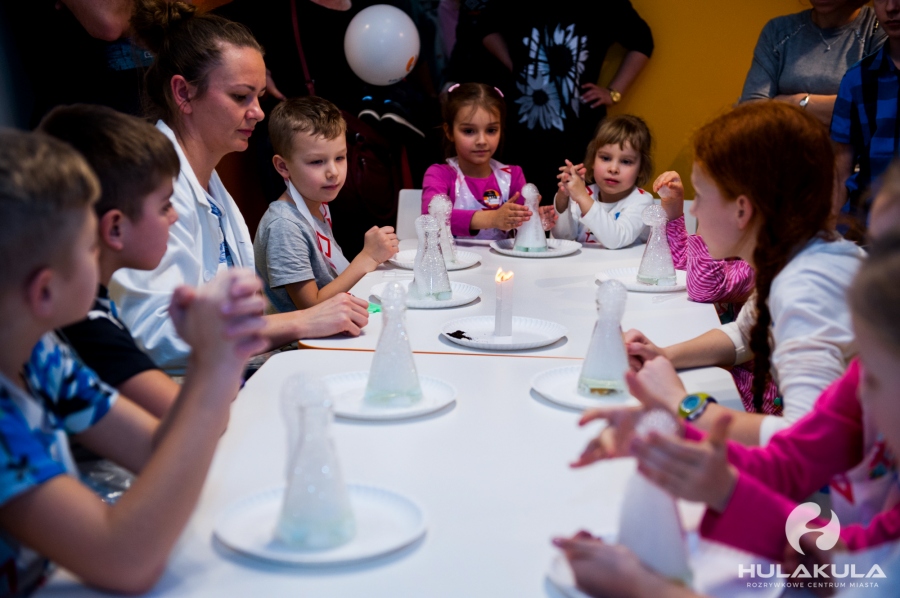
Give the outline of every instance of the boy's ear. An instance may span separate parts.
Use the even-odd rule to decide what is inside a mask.
[[[54,271],[48,267],[44,267],[31,276],[27,284],[26,291],[26,300],[31,313],[35,316],[41,319],[49,319],[53,317],[54,313],[54,296],[53,285],[55,277]]]
[[[194,94],[193,86],[181,75],[174,75],[170,82],[170,86],[173,98],[180,111],[184,114],[192,114],[192,106],[190,102]]]
[[[98,233],[101,244],[115,251],[120,251],[124,248],[125,240],[124,226],[126,217],[119,209],[113,209],[108,211],[99,219],[98,226]]]
[[[280,176],[284,179],[290,179],[291,175],[289,171],[287,166],[286,161],[281,155],[275,154],[272,159],[273,165],[276,170]]]

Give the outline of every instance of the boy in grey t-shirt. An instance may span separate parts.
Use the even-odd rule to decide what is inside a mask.
[[[265,291],[274,311],[284,312],[311,307],[340,293],[347,292],[366,274],[398,252],[398,240],[392,227],[373,227],[366,233],[363,250],[350,262],[346,259],[334,238],[328,203],[336,198],[345,181],[347,169],[346,125],[337,107],[322,98],[310,96],[285,100],[272,111],[269,124],[269,132],[276,154],[273,159],[274,168],[285,180],[287,188],[280,198],[271,204],[260,222],[254,242],[255,265],[265,284]]]

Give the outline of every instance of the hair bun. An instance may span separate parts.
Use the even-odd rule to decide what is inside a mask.
[[[160,52],[169,31],[192,17],[198,8],[185,2],[161,0],[135,0],[135,7],[131,20],[131,26],[140,44],[156,54]]]

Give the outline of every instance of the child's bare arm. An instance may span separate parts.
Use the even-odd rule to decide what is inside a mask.
[[[180,385],[161,370],[151,369],[135,375],[118,385],[117,390],[157,418],[163,418],[171,407],[180,391]]]
[[[380,265],[395,255],[398,251],[399,241],[392,227],[373,227],[366,233],[364,247],[362,251],[353,259],[345,270],[332,281],[320,289],[314,279],[285,285],[286,290],[295,306],[299,309],[305,309],[311,307],[342,293],[346,293],[354,286],[368,273],[373,271]]]

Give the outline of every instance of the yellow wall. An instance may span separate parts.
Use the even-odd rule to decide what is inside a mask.
[[[769,18],[810,8],[808,2],[796,0],[632,0],[632,4],[652,29],[655,45],[654,55],[620,104],[610,110],[610,114],[632,113],[646,119],[655,139],[655,171],[676,170],[682,174],[687,187],[691,163],[689,138],[700,125],[733,105],[739,97],[759,33]],[[604,85],[611,79],[623,53],[619,46],[610,51],[600,79]],[[693,197],[693,189],[687,188],[687,197]]]

